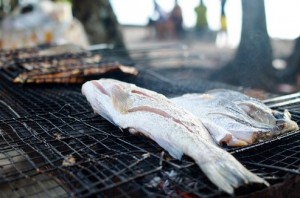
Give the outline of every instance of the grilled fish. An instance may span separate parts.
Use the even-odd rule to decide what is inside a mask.
[[[89,81],[83,84],[82,88],[82,92],[87,99],[94,111],[112,123],[124,129],[128,129],[131,134],[142,134],[153,140],[166,150],[173,157],[180,160],[184,153],[194,159],[204,173],[214,184],[227,193],[233,194],[235,188],[248,183],[261,183],[268,185],[266,181],[249,171],[242,165],[230,154],[219,147],[217,145],[199,119],[189,112],[182,108],[175,105],[168,99],[164,96],[155,92],[135,86],[135,85],[111,79],[100,79],[100,80]]]
[[[263,103],[257,99],[248,96],[240,92],[226,89],[215,89],[207,92],[205,93],[220,99],[222,98],[232,102],[238,106],[246,113],[251,117],[256,120],[263,123],[270,124],[276,124],[277,121],[278,123],[278,119],[283,119],[283,120],[287,119],[286,117],[292,118],[291,117],[287,110],[283,112],[276,111],[271,109]]]
[[[195,115],[201,120],[212,136],[219,144],[224,144],[230,146],[246,146],[260,140],[268,138],[290,131],[299,130],[297,123],[291,120],[291,115],[286,109],[283,113],[281,112],[272,110],[258,100],[251,98],[240,93],[228,90],[228,94],[225,90],[214,90],[203,94],[186,94],[182,96],[171,99],[175,104],[181,106]]]

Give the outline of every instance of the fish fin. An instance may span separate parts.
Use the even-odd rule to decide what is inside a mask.
[[[201,120],[203,124],[213,138],[217,144],[222,145],[228,145],[231,141],[232,143],[232,133],[227,130],[206,119],[201,119]]]
[[[130,102],[129,93],[125,92],[122,88],[118,86],[114,86],[112,89],[112,98],[113,106],[120,112],[124,114],[128,112],[128,110]]]
[[[155,141],[164,149],[174,158],[179,160],[181,159],[183,155],[183,151],[182,150],[177,148],[177,147],[173,145],[169,142],[165,140],[161,139],[155,138]]]
[[[252,183],[260,183],[269,186],[268,182],[256,175],[252,173],[236,160],[233,156],[226,152],[222,152],[222,155],[214,156],[213,161],[212,158],[206,162],[203,162],[203,152],[199,152],[198,161],[196,159],[196,163],[200,166],[201,169],[212,182],[221,189],[226,192],[230,194],[234,194],[234,188],[247,184]],[[216,148],[219,149],[221,148]]]
[[[240,147],[249,145],[250,144],[245,141],[237,138],[233,136],[232,135],[232,139],[229,141],[227,143],[228,146],[236,147]]]
[[[284,111],[284,118],[287,119],[291,119],[292,117],[291,113],[286,109]]]
[[[262,132],[264,131],[258,131],[255,129],[250,129],[249,131],[247,130],[230,130],[230,131],[236,139],[246,142],[248,145],[251,144],[252,144],[257,141],[260,136],[258,135],[261,134],[268,133],[268,131]]]

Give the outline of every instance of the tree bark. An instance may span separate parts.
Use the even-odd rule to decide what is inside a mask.
[[[294,76],[296,71],[296,73],[300,73],[300,35],[295,41],[295,43],[294,48],[292,53],[288,59],[287,62],[288,60],[288,66],[292,69]]]
[[[261,84],[267,85],[273,70],[272,63],[272,49],[270,40],[267,32],[264,2],[263,0],[242,0],[243,17],[241,39],[235,58],[233,62],[234,66],[238,71],[239,79],[239,83],[243,86],[256,86],[260,87]]]
[[[117,47],[125,48],[125,45],[123,41],[123,37],[117,19],[111,6],[109,0],[84,0],[86,1],[78,0],[73,0],[73,15],[82,22],[87,34],[87,36],[91,44],[108,43],[114,44]]]
[[[274,70],[272,66],[272,49],[270,40],[267,32],[264,2],[263,0],[242,0],[242,9],[243,13],[242,20],[242,27],[241,38],[240,43],[237,49],[235,57],[231,62],[215,74],[211,76],[215,79],[213,80],[223,79],[223,81],[236,85],[248,87],[268,89],[273,86],[273,76]]]

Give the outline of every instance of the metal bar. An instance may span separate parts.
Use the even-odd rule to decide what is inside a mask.
[[[7,110],[8,109],[18,118],[20,118],[20,116],[12,107],[2,100],[0,100],[0,103],[4,105],[6,108],[7,106]]]
[[[268,107],[272,108],[276,108],[285,106],[294,104],[299,103],[300,103],[300,98],[296,98],[296,99],[284,101],[285,102],[281,102],[269,105],[267,104]]]
[[[297,92],[297,93],[286,95],[281,96],[268,99],[262,101],[265,103],[267,103],[278,102],[284,100],[289,100],[293,98],[297,98],[300,97],[300,92]]]
[[[264,140],[266,141],[256,143],[249,146],[238,148],[233,148],[233,150],[227,150],[232,154],[233,154],[245,151],[265,145],[271,143],[275,142],[281,139],[290,137],[294,135],[296,135],[300,133],[300,131],[292,131],[294,132],[290,132],[282,134],[281,135],[269,140]]]
[[[290,169],[282,167],[280,167],[272,165],[268,165],[259,163],[247,162],[243,162],[241,163],[246,164],[262,167],[269,168],[283,171],[298,175],[300,175],[300,170]]]
[[[144,176],[154,173],[161,170],[163,168],[160,166],[150,171],[145,172],[140,174],[136,174],[136,175],[126,180],[120,181],[122,182],[117,182],[115,183],[102,188],[98,189],[92,193],[99,193],[109,189],[114,188],[128,182]],[[87,197],[90,195],[83,195],[83,197]],[[98,182],[94,184],[100,183]]]

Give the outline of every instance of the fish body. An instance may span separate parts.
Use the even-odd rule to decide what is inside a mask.
[[[217,146],[207,130],[196,116],[182,108],[175,105],[168,99],[164,96],[155,92],[135,86],[135,85],[111,79],[102,79],[86,82],[82,87],[82,92],[90,103],[95,112],[121,128],[128,129],[130,133],[134,134],[141,133],[155,141],[163,148],[168,151],[171,156],[177,159],[181,159],[182,155],[185,154],[193,158],[208,178],[218,187],[228,193],[232,194],[235,188],[242,185],[250,183],[263,183],[268,185],[268,183],[245,168],[230,154]]]
[[[182,96],[170,99],[175,104],[184,108],[194,114],[200,119],[211,134],[218,143],[230,146],[245,146],[266,138],[269,138],[289,131],[298,130],[298,126],[296,122],[292,121],[289,113],[287,110],[282,113],[281,112],[272,110],[259,101],[237,92],[229,90],[228,91],[221,89],[223,90],[214,90],[207,92],[204,94],[186,94]],[[227,137],[232,137],[231,139]]]

